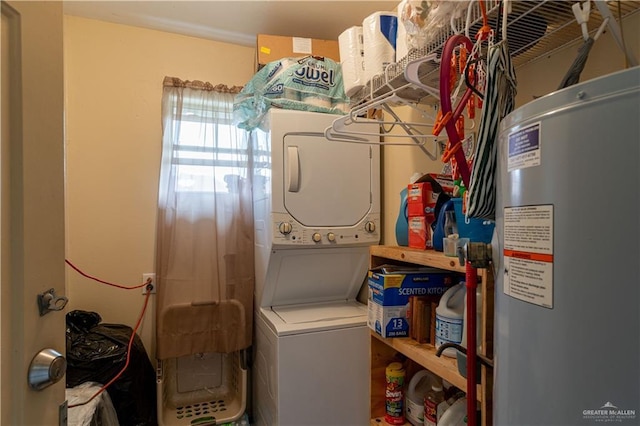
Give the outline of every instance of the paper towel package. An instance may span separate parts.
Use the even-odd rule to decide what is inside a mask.
[[[399,62],[407,56],[409,52],[408,37],[407,31],[405,26],[402,20],[401,10],[398,10],[397,32],[396,43],[396,51],[395,62]]]
[[[344,86],[346,95],[350,97],[356,94],[366,83],[364,79],[364,55],[363,32],[363,28],[359,26],[355,26],[349,28],[339,35],[338,40],[340,55],[340,61],[342,69]]]
[[[364,19],[363,24],[364,66],[365,83],[369,81],[376,75],[382,74],[389,63],[395,62],[395,57],[397,30],[397,15],[393,12],[375,12]]]

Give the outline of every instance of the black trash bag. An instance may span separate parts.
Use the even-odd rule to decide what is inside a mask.
[[[66,348],[67,366],[66,387],[74,387],[86,381],[91,381],[106,384],[124,367],[127,357],[127,351],[132,329],[126,325],[114,324],[100,324],[101,318],[96,312],[76,311],[67,313]],[[108,392],[118,416],[120,425],[127,426],[157,425],[156,406],[156,379],[154,370],[139,336],[135,335],[133,343],[128,367],[118,379],[107,388]]]

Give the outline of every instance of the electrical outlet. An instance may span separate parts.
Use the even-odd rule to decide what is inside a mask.
[[[148,279],[151,279],[151,284],[153,288],[150,291],[151,295],[156,293],[156,285],[157,287],[156,278],[156,274],[154,273],[145,273],[142,275],[143,283],[146,283]],[[145,295],[147,294],[147,286],[143,286],[145,287],[142,287],[142,294]]]

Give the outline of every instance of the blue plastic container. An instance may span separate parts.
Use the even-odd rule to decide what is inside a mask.
[[[453,198],[454,208],[459,236],[462,238],[468,238],[472,242],[490,243],[492,239],[495,226],[494,222],[486,219],[474,218],[470,218],[468,223],[466,222],[464,213],[462,211],[462,198]]]
[[[408,193],[407,186],[400,191],[401,203],[398,215],[396,222],[395,231],[396,239],[398,246],[408,246],[408,203],[407,197]]]

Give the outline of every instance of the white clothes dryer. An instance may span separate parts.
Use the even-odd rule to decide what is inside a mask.
[[[380,214],[379,189],[379,146],[371,136],[371,144],[329,141],[324,136],[325,129],[331,125],[336,115],[272,109],[267,116],[267,130],[254,133],[254,201],[256,277],[253,395],[254,419],[257,425],[357,425],[369,423],[369,335],[366,306],[355,300],[366,279],[370,246],[379,242]]]

